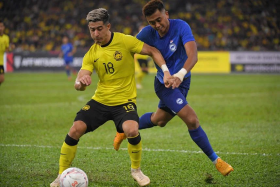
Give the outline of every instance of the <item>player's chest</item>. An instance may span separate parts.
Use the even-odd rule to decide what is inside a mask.
[[[116,49],[112,49],[106,50],[100,49],[99,51],[98,49],[93,57],[93,64],[96,70],[97,69],[105,69],[105,71],[109,71],[115,69],[120,68],[126,65],[127,61],[132,58],[131,54],[130,54],[123,50]]]
[[[180,47],[181,43],[181,40],[179,35],[171,35],[169,36],[164,37],[166,38],[156,40],[155,45],[155,46],[163,55],[164,56],[170,56],[177,51],[179,45]]]
[[[1,50],[5,50],[8,45],[8,40],[6,38],[2,37],[0,39],[0,48]]]

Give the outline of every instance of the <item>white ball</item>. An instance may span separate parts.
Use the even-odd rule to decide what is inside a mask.
[[[80,169],[75,167],[71,167],[63,171],[63,172],[60,177],[60,187],[88,187],[88,178],[86,174],[83,170]]]

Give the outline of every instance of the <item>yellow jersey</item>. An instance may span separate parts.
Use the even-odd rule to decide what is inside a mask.
[[[134,53],[141,53],[144,43],[135,37],[116,32],[112,33],[111,40],[107,45],[101,46],[97,44],[93,44],[89,50],[84,56],[82,65],[81,69],[88,70],[92,72],[95,69],[98,75],[99,79],[95,93],[92,98],[98,102],[108,106],[114,106],[123,104],[128,102],[132,102],[136,103],[136,93],[135,74]]]
[[[4,62],[4,54],[6,50],[9,46],[9,37],[7,35],[3,34],[4,35],[0,36],[0,65],[3,66]]]

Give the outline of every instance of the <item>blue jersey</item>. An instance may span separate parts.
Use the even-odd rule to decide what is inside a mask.
[[[169,19],[170,25],[169,29],[165,36],[161,38],[157,31],[150,26],[150,25],[145,27],[138,33],[136,37],[147,44],[156,48],[160,51],[165,60],[171,75],[177,73],[183,66],[188,57],[184,48],[184,44],[190,41],[195,41],[195,40],[190,27],[185,21],[178,19]],[[157,72],[157,77],[163,85],[163,73],[161,68],[156,64]],[[191,72],[188,72],[185,77],[189,77]]]
[[[61,47],[61,49],[63,53],[63,57],[66,62],[71,62],[73,61],[73,57],[72,55],[68,56],[71,51],[72,53],[73,47],[74,46],[70,43],[66,43],[68,44],[63,44]]]

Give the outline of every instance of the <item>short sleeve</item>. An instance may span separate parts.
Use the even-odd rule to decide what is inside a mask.
[[[128,50],[129,50],[133,53],[140,53],[142,50],[144,44],[145,43],[139,40],[135,37],[130,35],[124,35],[124,42]]]
[[[93,72],[94,69],[92,57],[91,58],[92,54],[91,56],[91,50],[89,50],[85,55],[83,58],[82,66],[81,69],[91,71],[89,72]]]
[[[181,21],[184,23],[182,23],[180,29],[181,27],[180,31],[183,44],[184,44],[190,41],[195,41],[194,36],[193,37],[192,31],[189,25],[185,21]]]

